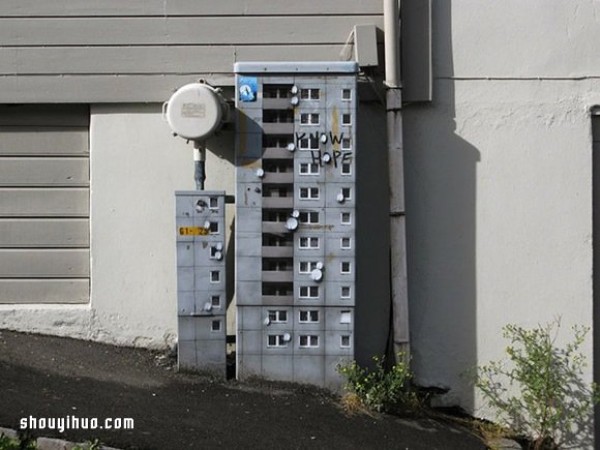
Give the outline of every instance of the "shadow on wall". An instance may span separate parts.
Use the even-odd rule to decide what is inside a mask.
[[[413,363],[417,384],[451,389],[443,401],[448,404],[458,405],[471,412],[474,408],[474,388],[463,374],[477,365],[476,236],[476,167],[481,155],[476,148],[456,134],[455,91],[452,50],[451,2],[439,0],[433,2],[433,41],[434,99],[432,103],[407,105],[404,110],[404,132],[409,306]]]
[[[355,338],[355,359],[361,366],[373,366],[372,356],[385,354],[387,342],[390,337],[390,319],[389,252],[390,233],[389,220],[389,193],[385,110],[378,100],[360,102],[358,109],[358,124],[357,137],[359,150],[356,154],[357,182],[357,206],[356,241],[356,256],[360,269],[356,274]]]

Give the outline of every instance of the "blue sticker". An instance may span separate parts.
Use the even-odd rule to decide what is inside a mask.
[[[243,77],[239,77],[238,84],[238,88],[239,100],[242,102],[254,102],[257,100],[257,96],[258,84],[257,77],[245,77],[241,76]]]

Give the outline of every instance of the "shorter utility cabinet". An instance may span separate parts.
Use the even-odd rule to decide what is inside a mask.
[[[226,310],[225,251],[225,191],[176,191],[177,286],[178,292],[178,369],[183,369],[207,371],[225,378],[226,372]]]

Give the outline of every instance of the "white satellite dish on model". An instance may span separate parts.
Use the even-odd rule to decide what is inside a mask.
[[[205,162],[205,141],[217,131],[229,117],[229,107],[220,90],[205,83],[202,81],[188,84],[175,91],[168,101],[163,104],[163,115],[175,135],[194,142],[195,177],[197,189],[202,190],[204,186],[205,174],[204,166]]]

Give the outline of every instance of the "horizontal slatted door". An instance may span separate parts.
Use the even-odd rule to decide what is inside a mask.
[[[89,110],[87,106],[75,105],[0,105],[0,303],[85,303],[89,301],[90,281],[89,227]]]

